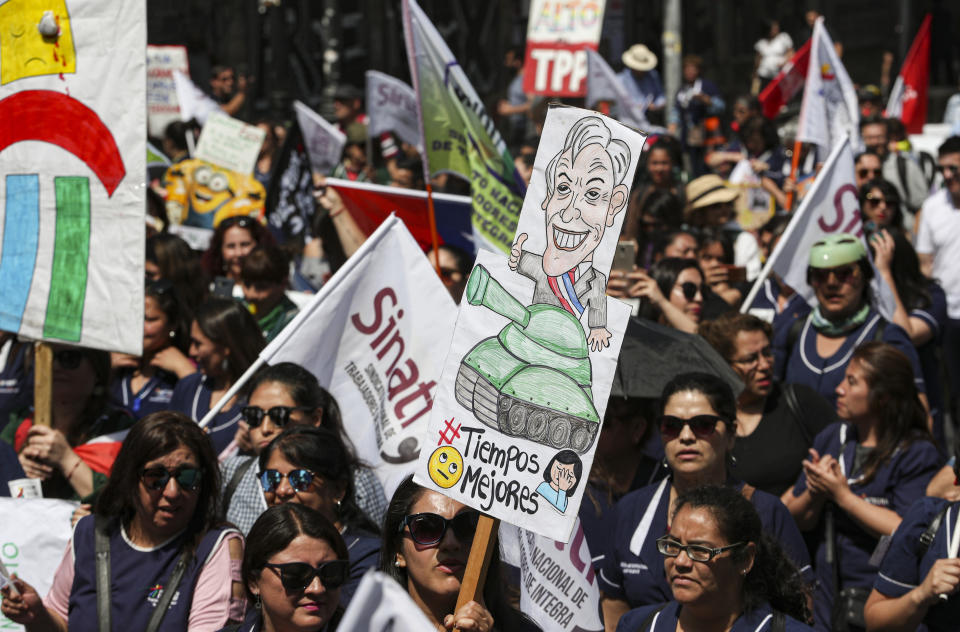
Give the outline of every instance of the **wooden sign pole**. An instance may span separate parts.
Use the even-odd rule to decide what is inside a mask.
[[[33,424],[50,427],[52,423],[52,393],[53,349],[49,343],[39,341],[34,344],[34,409]]]
[[[478,523],[457,601],[456,609],[471,601],[482,603],[482,596],[487,574],[494,549],[499,528],[500,520],[486,515],[481,515]],[[459,628],[455,628],[455,632],[459,632]]]

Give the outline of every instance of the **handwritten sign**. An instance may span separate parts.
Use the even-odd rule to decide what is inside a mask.
[[[602,28],[605,5],[605,0],[531,0],[528,26],[523,91],[528,94],[568,96],[584,96],[586,89],[584,81],[587,75],[588,65],[586,48],[597,49]]]
[[[244,123],[221,112],[214,112],[208,118],[198,141],[195,157],[244,175],[252,174],[261,147],[266,135],[265,131],[255,126]]]
[[[189,76],[187,49],[183,46],[163,46],[147,45],[147,87],[148,131],[151,136],[162,138],[166,127],[171,121],[180,120],[180,109],[173,72],[177,71]]]

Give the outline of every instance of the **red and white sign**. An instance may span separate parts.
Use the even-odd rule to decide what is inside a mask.
[[[147,98],[149,134],[156,137],[163,137],[166,125],[175,120],[180,120],[180,106],[178,101],[173,73],[177,71],[189,76],[189,70],[187,50],[185,46],[161,46],[147,45]]]
[[[565,96],[584,96],[586,91],[587,60],[585,48],[597,49],[602,29],[605,0],[532,0],[530,4],[523,87],[526,94]]]

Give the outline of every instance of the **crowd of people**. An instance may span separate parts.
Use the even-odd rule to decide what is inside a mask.
[[[960,380],[960,263],[950,254],[960,243],[960,136],[943,140],[931,173],[909,146],[901,121],[878,116],[873,91],[865,89],[860,133],[865,147],[854,163],[865,238],[839,231],[819,239],[801,263],[815,298],[810,304],[775,274],[764,279],[750,304],[743,304],[823,159],[814,146],[793,147],[790,121],[765,119],[754,95],[792,55],[793,41],[773,22],[760,40],[752,94],[725,95],[703,74],[704,59],[687,56],[673,107],[668,107],[653,52],[641,43],[623,53],[623,88],[669,131],[649,137],[633,184],[618,251],[628,253],[610,271],[607,294],[632,304],[635,317],[705,340],[743,383],[742,391],[698,366],[679,371],[656,396],[611,397],[579,511],[601,594],[599,606],[607,632],[626,630],[955,630],[960,612],[960,473],[952,440]],[[284,244],[257,219],[241,215],[221,220],[203,253],[169,232],[148,232],[142,356],[137,357],[53,344],[52,424],[33,424],[33,347],[6,333],[0,340],[0,482],[27,477],[42,481],[43,496],[79,501],[73,534],[47,595],[38,595],[27,567],[2,592],[2,613],[31,631],[111,629],[110,624],[154,630],[335,630],[365,571],[375,567],[395,579],[438,630],[534,630],[510,588],[516,577],[494,556],[480,600],[456,605],[479,513],[407,478],[388,496],[371,466],[359,459],[345,422],[351,416],[306,368],[288,362],[263,367],[240,392],[223,401],[263,348],[298,313],[288,289],[316,291],[364,239],[326,175],[419,189],[425,180],[416,149],[385,133],[374,148],[368,141],[361,91],[343,88],[335,96],[335,116],[348,141],[333,173],[315,175],[311,238]],[[505,59],[514,81],[496,108],[520,173],[529,181],[547,103],[522,94],[522,50],[511,50]],[[471,254],[444,244],[435,260],[444,284],[458,303],[473,264]],[[241,112],[246,82],[229,68],[215,67],[211,91],[227,112]],[[260,120],[268,134],[254,176],[268,184],[286,128]],[[162,144],[172,155],[185,149],[186,125],[173,124]],[[896,309],[884,316],[870,283],[878,277],[890,291]],[[467,182],[447,174],[433,180],[437,191],[468,192]],[[123,439],[118,451],[106,456],[91,443]],[[196,424],[215,408],[219,411],[203,430]],[[616,117],[616,103],[599,106]]]

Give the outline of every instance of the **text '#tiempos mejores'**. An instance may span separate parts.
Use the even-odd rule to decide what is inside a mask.
[[[462,427],[468,442],[464,451],[465,470],[460,485],[460,492],[481,500],[480,507],[483,511],[487,511],[496,503],[534,515],[538,511],[537,492],[517,479],[519,474],[538,474],[540,467],[537,455],[524,452],[514,445],[510,445],[505,449],[498,446],[492,441],[482,439],[485,429],[476,427]]]

